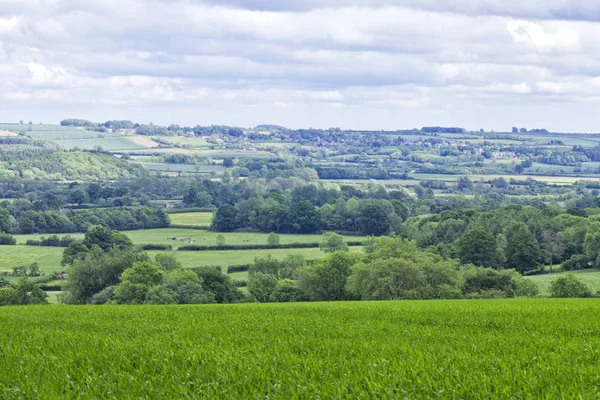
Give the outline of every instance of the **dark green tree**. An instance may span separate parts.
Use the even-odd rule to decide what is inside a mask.
[[[507,263],[509,268],[513,268],[521,273],[538,268],[538,261],[541,256],[541,252],[539,244],[534,234],[529,229],[525,223],[521,222],[517,222],[508,227],[506,234],[507,244],[506,253]]]

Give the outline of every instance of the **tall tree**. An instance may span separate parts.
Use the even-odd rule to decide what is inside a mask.
[[[507,248],[506,252],[508,266],[522,273],[528,271],[538,268],[538,261],[541,255],[540,246],[534,234],[529,229],[525,223],[521,222],[515,222],[507,230],[506,234],[507,242]]]

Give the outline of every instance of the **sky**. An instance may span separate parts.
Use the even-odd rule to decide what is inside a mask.
[[[0,0],[0,122],[26,121],[56,123],[65,118],[81,118],[96,121],[127,119],[142,123],[194,125],[222,124],[248,127],[263,124],[277,124],[293,128],[411,129],[426,126],[456,126],[472,129],[507,131],[512,127],[543,128],[559,132],[598,132],[600,101],[600,1],[580,0],[219,0]]]

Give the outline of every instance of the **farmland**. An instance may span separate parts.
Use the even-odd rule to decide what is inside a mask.
[[[462,301],[276,304],[262,305],[153,306],[55,307],[4,308],[0,310],[1,360],[0,393],[2,398],[147,397],[260,398],[539,398],[595,398],[599,395],[597,366],[600,356],[600,337],[591,333],[600,329],[598,300],[503,300],[474,302]]]
[[[172,224],[177,225],[202,226],[210,226],[213,215],[213,212],[194,212],[190,213],[182,213],[170,214],[169,217]]]
[[[59,271],[63,269],[60,265],[63,248],[30,246],[19,246],[2,246],[0,249],[0,272],[10,272],[13,267],[24,266],[28,266],[36,262],[39,264],[41,271],[48,273]]]
[[[600,292],[600,269],[587,269],[585,270],[572,271],[580,280],[591,288],[593,293]],[[556,273],[552,274],[533,275],[525,278],[534,282],[539,287],[541,296],[549,296],[549,291],[550,283],[563,273]]]

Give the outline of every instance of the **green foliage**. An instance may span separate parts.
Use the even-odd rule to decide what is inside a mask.
[[[538,261],[542,254],[537,240],[535,236],[523,222],[516,222],[506,231],[507,245],[506,254],[508,267],[515,269],[520,272],[530,271],[538,268]]]
[[[278,281],[276,277],[270,274],[259,272],[254,272],[249,275],[248,285],[247,285],[249,293],[253,295],[256,300],[260,302],[266,302],[270,301],[273,294],[278,286]]]
[[[456,242],[458,250],[458,255],[462,264],[473,264],[477,266],[482,266],[491,267],[497,265],[497,248],[496,239],[491,235],[481,229],[473,230],[464,235]]]
[[[323,234],[323,238],[319,246],[322,251],[326,253],[331,253],[339,251],[349,251],[348,244],[344,241],[344,237],[334,232],[326,232]]]
[[[0,287],[0,306],[17,305],[25,305],[48,304],[47,298],[47,294],[42,290],[31,280],[27,278],[22,278],[13,285],[10,286]]]
[[[115,248],[110,249],[108,252],[104,252],[99,248],[91,250],[83,259],[76,259],[68,270],[68,279],[66,285],[66,291],[68,294],[64,301],[75,304],[85,304],[90,302],[93,296],[109,286],[118,284],[122,273],[137,262],[141,262],[148,261],[148,257],[144,254],[139,254],[121,251]]]
[[[9,234],[0,233],[0,245],[15,245],[16,243],[16,238],[13,236]]]
[[[300,286],[310,295],[311,299],[318,301],[334,301],[345,300],[350,297],[346,288],[347,282],[350,275],[352,266],[356,263],[357,259],[353,254],[342,251],[338,251],[327,256],[319,260],[307,268],[306,272],[301,277],[300,282]]]
[[[182,268],[182,264],[177,259],[175,255],[171,253],[167,254],[160,253],[155,255],[154,260],[155,265],[159,266],[160,269],[166,272],[169,272],[180,269]]]
[[[580,281],[574,274],[570,273],[559,277],[550,283],[550,293],[552,297],[559,298],[582,298],[591,297],[592,293],[590,287]]]
[[[280,236],[277,234],[273,232],[272,232],[268,235],[267,240],[268,245],[273,246],[279,245],[280,243]]]

